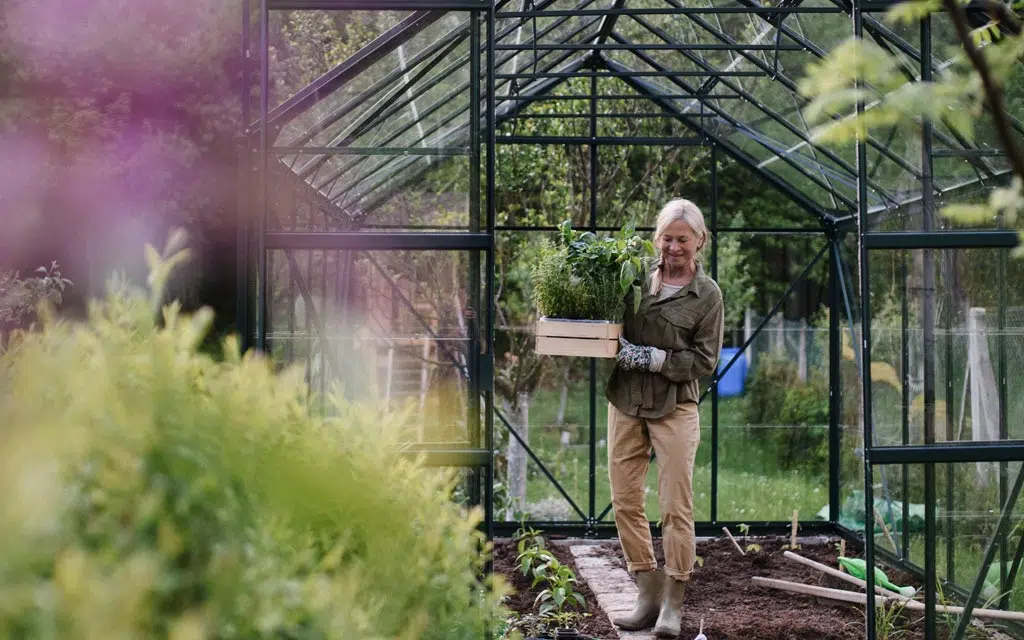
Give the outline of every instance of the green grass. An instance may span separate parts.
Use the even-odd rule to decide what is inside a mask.
[[[718,518],[724,520],[756,521],[767,520],[789,521],[794,509],[800,510],[801,519],[810,519],[828,500],[827,479],[823,477],[811,477],[795,472],[780,472],[776,474],[758,474],[726,467],[720,467],[718,481]],[[547,467],[569,495],[585,513],[588,508],[589,482],[588,451],[584,449],[573,449],[560,454],[552,461],[544,460]],[[694,470],[694,490],[695,518],[705,520],[710,519],[711,499],[711,464],[697,464]],[[562,498],[553,484],[531,463],[529,467],[527,498],[533,504],[545,498]],[[597,452],[597,464],[595,469],[596,507],[599,514],[610,502],[610,492],[605,457],[608,451],[602,446]],[[650,519],[657,520],[660,513],[657,503],[657,467],[655,462],[649,471],[647,483],[648,490],[646,508]]]
[[[744,399],[727,397],[719,403],[719,427],[718,519],[744,521],[789,520],[794,509],[799,510],[802,519],[810,519],[828,500],[827,478],[821,475],[781,470],[770,452],[765,451],[751,438],[744,415]],[[542,390],[535,394],[530,409],[530,443],[533,450],[570,496],[585,513],[589,507],[589,407],[585,385],[570,390],[564,424],[556,425],[559,396],[557,391]],[[708,400],[701,408],[701,440],[694,471],[695,518],[703,520],[711,519],[711,404]],[[602,395],[597,405],[596,434],[597,443],[595,478],[596,510],[598,514],[610,503],[607,468],[607,406]],[[527,501],[533,504],[545,499],[565,510],[561,518],[574,520],[578,518],[551,483],[532,460],[528,467]],[[657,467],[654,463],[648,475],[647,513],[651,520],[657,521],[660,513],[657,503]],[[570,432],[572,442],[567,448],[560,445],[562,430]]]
[[[977,577],[983,557],[987,540],[980,544],[974,535],[969,538],[958,536],[953,541],[954,556],[953,561],[954,571],[953,582],[965,590],[970,591]],[[911,562],[923,568],[925,559],[925,543],[923,534],[914,534],[909,539],[909,554]],[[940,579],[948,579],[946,538],[940,533],[936,541],[936,572]],[[1009,595],[1010,610],[1024,611],[1024,583],[1018,578]],[[1011,563],[1016,537],[1008,539],[1008,554],[1007,563]],[[986,605],[984,594],[977,606],[989,606],[994,608],[999,606],[999,601]],[[880,547],[893,550],[880,535],[876,542]],[[998,551],[991,567],[998,567],[999,557]],[[946,597],[950,604],[957,604],[952,598]],[[994,586],[998,592],[998,577],[996,577]]]

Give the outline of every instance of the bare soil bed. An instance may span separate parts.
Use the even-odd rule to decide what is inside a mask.
[[[753,575],[857,592],[855,586],[785,558],[783,552],[788,540],[751,538],[745,543],[757,543],[761,549],[742,557],[727,539],[718,539],[698,542],[697,552],[703,563],[696,567],[685,598],[682,640],[690,640],[695,634],[703,617],[705,635],[711,640],[857,640],[865,638],[864,607],[756,586],[750,579]],[[531,590],[529,582],[517,569],[515,544],[507,540],[495,540],[495,571],[505,576],[516,592],[507,604],[511,609],[523,613],[535,612],[534,599],[538,590]],[[581,578],[578,588],[590,604],[589,614],[579,629],[586,638],[608,639],[617,637],[614,627],[598,607],[592,591]],[[924,639],[923,612],[906,612],[890,622],[890,637],[912,640]],[[801,545],[795,552],[831,567],[837,567],[838,541]],[[566,543],[548,540],[548,545],[560,561],[571,566],[579,574]],[[599,545],[602,554],[625,569],[618,541],[608,541]],[[920,587],[920,583],[909,573],[887,569],[886,573],[895,584]],[[940,615],[938,638],[949,638],[950,631]],[[861,549],[847,544],[846,557],[860,557]],[[655,540],[655,551],[660,566],[664,559],[660,540]],[[975,626],[972,637],[984,637]]]

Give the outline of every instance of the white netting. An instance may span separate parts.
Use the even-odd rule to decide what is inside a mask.
[[[827,329],[813,326],[802,320],[789,320],[777,315],[769,320],[753,340],[745,352],[748,358],[750,372],[754,372],[759,356],[772,353],[785,356],[797,366],[801,379],[806,379],[807,375],[817,372],[827,375],[829,346]],[[742,334],[744,340],[763,322],[763,317],[748,312],[743,327],[737,327],[735,333]],[[737,340],[737,347],[743,343]]]

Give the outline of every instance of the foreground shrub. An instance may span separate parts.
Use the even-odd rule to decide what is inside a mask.
[[[451,479],[400,457],[399,418],[334,399],[336,418],[315,419],[306,410],[307,390],[298,371],[276,374],[261,357],[241,356],[229,339],[221,362],[196,351],[212,319],[206,311],[187,318],[173,305],[163,310],[161,328],[152,320],[169,264],[151,252],[156,285],[149,296],[115,284],[107,300],[91,307],[88,323],[76,325],[47,320],[42,332],[18,337],[0,361],[0,562],[0,636],[28,638],[397,638],[480,638],[495,612],[501,586],[481,584],[483,539],[477,532],[478,512],[467,514],[446,498]]]

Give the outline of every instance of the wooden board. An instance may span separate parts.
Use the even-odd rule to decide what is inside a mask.
[[[537,354],[585,357],[612,358],[616,356],[619,346],[617,340],[596,338],[572,338],[556,336],[547,336],[537,335],[536,340],[536,349]]]
[[[617,340],[622,333],[622,324],[601,321],[569,320],[542,318],[537,321],[536,336],[554,336],[572,338],[585,338]]]

